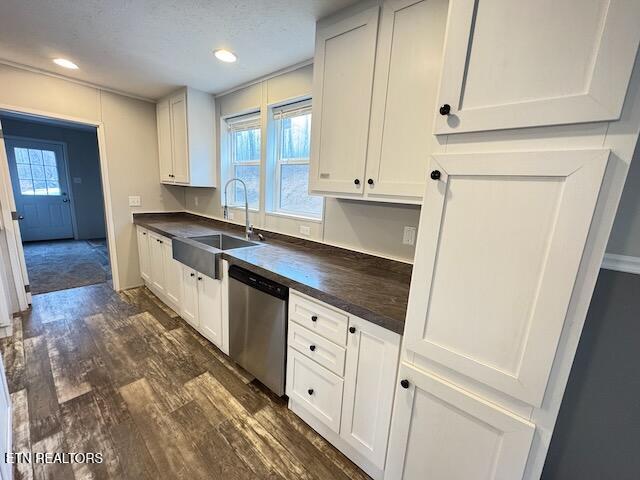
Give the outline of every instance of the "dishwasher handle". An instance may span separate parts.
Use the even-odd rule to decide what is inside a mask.
[[[287,287],[276,282],[234,265],[229,266],[229,277],[239,282],[261,291],[282,300],[287,300],[289,291]]]

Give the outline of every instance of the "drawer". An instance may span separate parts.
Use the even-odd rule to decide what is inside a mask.
[[[346,346],[346,340],[348,321],[348,315],[345,313],[326,306],[320,302],[303,297],[295,292],[290,292],[289,305],[289,319],[303,326],[317,334],[334,342],[342,346]]]
[[[344,376],[344,367],[345,363],[346,349],[322,337],[302,326],[290,321],[288,332],[288,346],[294,348],[306,356],[314,360],[334,373],[340,376]]]
[[[339,377],[292,348],[288,348],[286,391],[287,395],[320,421],[328,426],[334,432],[339,433],[342,402],[343,380]]]

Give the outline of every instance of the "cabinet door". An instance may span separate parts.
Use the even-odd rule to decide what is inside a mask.
[[[453,0],[451,3],[438,105],[450,104],[451,112],[448,116],[437,113],[435,133],[450,133],[619,119],[640,36],[640,2],[623,0],[540,0],[535,2],[507,0]]]
[[[609,150],[583,150],[445,155],[435,155],[431,165],[433,177],[428,184],[422,209],[404,338],[406,348],[481,383],[535,406],[540,406],[567,311],[609,154]]]
[[[351,317],[350,328],[356,331],[349,333],[344,383],[343,407],[340,434],[346,441],[375,464],[379,469],[384,469],[388,435],[392,409],[394,387],[399,355],[400,336],[388,330],[360,319]]]
[[[363,191],[370,109],[379,7],[375,6],[345,19],[326,25],[319,24],[316,35],[316,50],[314,63],[313,110],[310,180],[310,190],[318,192],[331,192],[360,196]]]
[[[168,301],[174,309],[179,309],[182,293],[182,269],[180,263],[173,259],[172,244],[171,240],[167,239],[164,239],[162,244],[163,252],[165,287],[165,294]]]
[[[181,265],[183,292],[180,304],[180,314],[182,318],[191,324],[194,328],[198,328],[198,282],[195,271],[185,265]]]
[[[189,183],[189,162],[187,132],[187,100],[185,91],[171,97],[170,101],[171,129],[172,136],[173,180],[177,183]]]
[[[137,241],[138,245],[139,261],[140,273],[143,280],[147,282],[150,281],[150,262],[149,239],[149,235],[146,229],[140,228],[142,227],[137,227]]]
[[[368,197],[392,197],[403,200],[418,202],[422,199],[429,156],[434,151],[437,144],[436,136],[426,134],[433,130],[433,112],[436,105],[436,94],[442,60],[442,53],[448,5],[448,0],[389,0],[384,3],[382,14],[376,62],[367,165],[367,183],[364,187]]]
[[[221,281],[213,279],[205,275],[197,274],[198,304],[198,322],[200,326],[200,332],[220,348],[222,344],[222,296]]]
[[[156,108],[157,118],[157,127],[159,155],[159,165],[161,182],[173,183],[172,138],[169,100],[163,100],[157,104]]]
[[[408,382],[407,389],[399,384],[396,394],[393,422],[391,432],[385,478],[391,480],[411,480],[434,479],[461,480],[477,479],[496,480],[516,480],[522,478],[535,428],[533,424],[519,417],[435,377],[402,363],[398,378]]]
[[[149,232],[150,271],[151,287],[158,295],[164,296],[165,292],[164,265],[163,237],[158,236]]]

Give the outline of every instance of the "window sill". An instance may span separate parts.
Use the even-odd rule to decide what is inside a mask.
[[[319,223],[319,224],[323,223],[323,218],[311,217],[306,216],[302,215],[298,215],[289,213],[278,212],[272,211],[268,211],[265,215],[284,218],[288,218],[294,220],[309,222],[315,223]]]
[[[244,212],[245,209],[244,206],[234,205],[227,205],[227,208]],[[257,209],[249,207],[248,209],[250,213],[259,213],[260,211],[261,210]],[[224,205],[222,207],[224,210]]]

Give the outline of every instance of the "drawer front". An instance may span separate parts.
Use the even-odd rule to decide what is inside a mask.
[[[297,402],[313,415],[335,432],[339,433],[342,402],[343,380],[339,377],[292,348],[288,348],[286,393],[289,397]]]
[[[288,345],[294,348],[306,356],[314,360],[334,373],[340,376],[344,376],[344,367],[345,363],[346,349],[331,342],[300,325],[290,321],[288,333]]]
[[[289,302],[289,318],[293,321],[307,328],[315,333],[336,343],[342,346],[346,346],[346,338],[348,322],[348,315],[343,312],[335,310],[324,305],[320,302],[303,297],[291,291]]]

